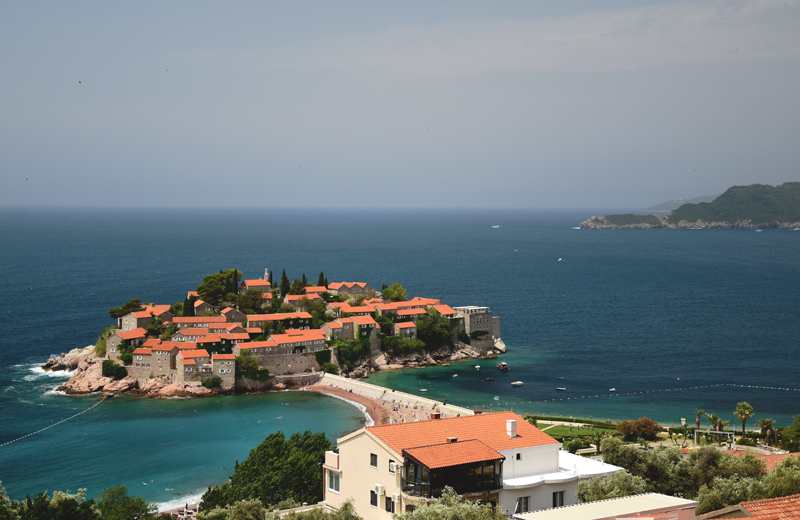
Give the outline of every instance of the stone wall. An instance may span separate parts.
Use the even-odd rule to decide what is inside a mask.
[[[270,373],[274,375],[282,375],[288,372],[296,374],[305,373],[307,369],[314,371],[319,371],[320,367],[316,360],[314,353],[304,353],[300,354],[277,354],[261,356],[259,360],[260,365],[268,368]]]
[[[264,381],[259,381],[243,378],[236,379],[236,392],[248,392],[265,391],[273,389],[277,384],[282,384],[288,387],[300,387],[310,385],[319,381],[321,377],[321,373],[307,373],[282,376],[284,375],[273,376]]]

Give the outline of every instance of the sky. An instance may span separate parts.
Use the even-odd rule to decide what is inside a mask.
[[[732,185],[773,184],[800,180],[800,2],[795,0],[667,1],[542,1],[266,2],[139,1],[135,2],[26,2],[0,1],[0,206],[217,207],[511,207],[518,208],[647,207],[667,200],[719,194]]]

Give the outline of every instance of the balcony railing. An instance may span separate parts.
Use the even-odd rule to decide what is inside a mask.
[[[401,479],[403,490],[406,494],[413,496],[422,496],[427,497],[438,496],[442,491],[445,485],[453,487],[456,492],[460,494],[487,491],[501,488],[502,486],[500,474],[495,476],[484,476],[476,478],[466,478],[445,482],[435,482],[432,487],[430,482],[409,481],[404,478]]]

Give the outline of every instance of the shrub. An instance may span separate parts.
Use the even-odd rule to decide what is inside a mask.
[[[568,442],[566,446],[569,453],[575,454],[578,450],[584,447],[584,444],[582,440],[576,438]]]
[[[112,360],[104,360],[102,366],[102,374],[104,377],[108,377],[112,378],[116,380],[122,379],[128,375],[127,370]]]
[[[658,434],[663,430],[659,424],[647,417],[642,417],[634,421],[628,419],[617,424],[617,431],[628,441],[634,441],[640,437],[650,441],[655,440]]]
[[[315,352],[315,358],[318,364],[321,366],[326,363],[330,363],[331,359],[331,353],[330,349],[326,349]]]
[[[339,371],[338,367],[335,364],[328,362],[324,363],[322,363],[321,366],[322,371],[328,373],[336,375]]]
[[[202,382],[202,386],[206,387],[207,388],[213,388],[220,387],[222,383],[222,377],[216,375]]]

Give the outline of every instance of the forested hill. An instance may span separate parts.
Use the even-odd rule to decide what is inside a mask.
[[[700,227],[733,228],[794,227],[800,226],[800,182],[788,182],[781,185],[773,186],[757,184],[745,186],[733,186],[713,201],[694,204],[685,204],[674,210],[666,217],[654,215],[637,215],[631,214],[594,217],[582,223],[580,228],[687,228]]]

